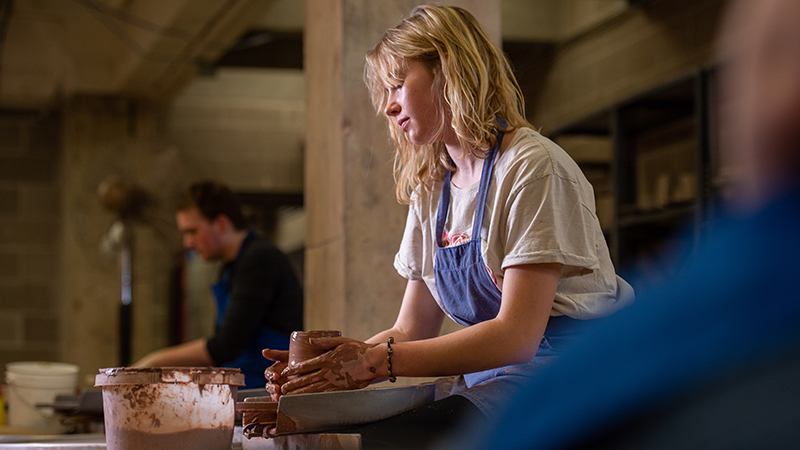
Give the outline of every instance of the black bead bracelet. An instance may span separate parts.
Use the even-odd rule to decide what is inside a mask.
[[[389,336],[387,344],[387,370],[389,381],[393,383],[396,382],[396,378],[393,374],[392,369],[392,363],[391,359],[393,352],[391,346],[394,342],[394,338]]]

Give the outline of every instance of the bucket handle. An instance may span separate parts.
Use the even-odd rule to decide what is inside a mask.
[[[42,413],[41,409],[45,408],[49,408],[55,411],[52,405],[42,406],[40,407],[30,403],[29,401],[16,390],[17,386],[10,382],[7,386],[9,387],[10,391],[13,391],[15,395],[20,401],[23,404],[34,411],[43,418],[48,419],[52,418],[54,416],[47,415]]]

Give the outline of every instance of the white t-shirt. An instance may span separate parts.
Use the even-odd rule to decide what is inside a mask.
[[[488,191],[481,234],[483,259],[498,288],[502,291],[504,270],[509,266],[537,263],[562,263],[562,270],[551,315],[587,319],[609,315],[633,299],[633,290],[628,283],[616,275],[596,213],[593,189],[578,166],[564,150],[534,130],[523,128],[517,131],[508,147],[497,158]],[[402,242],[394,264],[400,275],[411,280],[424,280],[437,302],[442,305],[435,287],[434,268],[436,217],[442,182],[436,182],[430,195],[420,189],[413,195]],[[461,189],[451,186],[450,210],[445,227],[446,238],[452,246],[470,240],[479,184]]]

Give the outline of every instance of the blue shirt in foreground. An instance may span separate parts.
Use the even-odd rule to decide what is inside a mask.
[[[635,304],[609,318],[587,332],[582,341],[522,390],[506,413],[458,439],[458,448],[547,449],[588,448],[656,448],[664,445],[649,445],[646,434],[660,431],[683,448],[753,447],[749,439],[769,445],[764,439],[786,432],[784,443],[798,438],[798,431],[791,431],[780,419],[797,426],[800,415],[799,381],[786,383],[781,361],[792,360],[795,372],[800,353],[800,262],[800,189],[794,190],[747,219],[727,222],[713,230],[710,237],[678,276],[659,288],[644,293]],[[668,432],[667,428],[690,416],[693,407],[696,417],[685,422],[706,428],[693,431],[684,426]],[[763,395],[751,395],[748,402],[737,401],[736,389],[765,390]],[[756,383],[730,384],[736,377],[761,372]],[[724,386],[740,386],[713,399],[703,399]],[[714,429],[725,430],[715,440]],[[627,445],[598,445],[621,441]]]

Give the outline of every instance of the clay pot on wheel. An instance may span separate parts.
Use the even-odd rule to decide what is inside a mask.
[[[291,334],[289,350],[289,359],[288,363],[290,367],[308,359],[319,356],[327,351],[311,346],[310,339],[315,338],[320,338],[341,337],[341,332],[333,330],[314,330],[312,331],[296,331]]]

